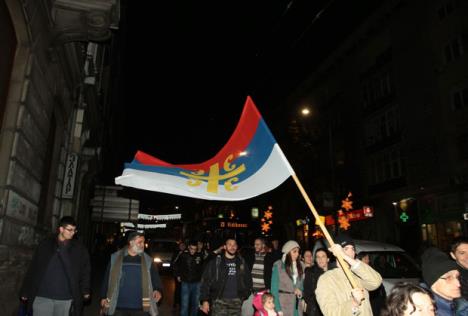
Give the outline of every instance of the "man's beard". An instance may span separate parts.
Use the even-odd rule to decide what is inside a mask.
[[[144,249],[137,246],[137,245],[134,244],[132,245],[131,246],[132,251],[136,253],[136,254],[140,254],[143,253]]]

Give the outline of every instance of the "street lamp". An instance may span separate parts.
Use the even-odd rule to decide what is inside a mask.
[[[308,107],[304,107],[303,109],[302,107],[301,114],[304,116],[309,116],[311,112],[309,108]]]

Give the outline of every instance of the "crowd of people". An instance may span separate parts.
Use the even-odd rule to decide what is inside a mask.
[[[179,306],[181,316],[193,316],[203,314],[215,316],[298,316],[343,315],[362,316],[375,315],[388,316],[417,315],[468,316],[468,239],[460,238],[454,241],[449,254],[434,247],[428,247],[421,255],[422,276],[420,284],[398,283],[387,294],[382,284],[382,276],[372,266],[366,253],[356,254],[355,243],[348,234],[338,234],[329,248],[303,249],[296,240],[286,241],[280,248],[278,239],[272,242],[260,237],[255,239],[252,248],[238,249],[237,240],[228,237],[221,246],[213,250],[207,249],[201,240],[191,240],[180,244],[173,257],[172,264],[176,287],[174,300]],[[83,303],[90,298],[90,261],[87,249],[73,237],[78,229],[73,218],[67,216],[61,219],[55,235],[43,241],[36,250],[24,280],[20,293],[21,302],[36,316],[50,316],[81,315]],[[136,231],[127,233],[127,244],[112,254],[103,277],[100,301],[102,315],[129,316],[159,316],[158,305],[163,295],[161,279],[151,257],[145,253],[145,234]]]

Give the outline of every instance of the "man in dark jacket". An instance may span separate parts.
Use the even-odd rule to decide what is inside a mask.
[[[40,316],[61,315],[65,316],[72,315],[76,316],[81,315],[83,300],[89,299],[90,293],[90,265],[89,254],[86,248],[77,240],[73,239],[76,232],[76,223],[73,218],[69,216],[65,216],[59,221],[58,234],[41,242],[34,254],[28,270],[24,279],[20,294],[22,300],[27,301],[28,309],[32,309],[35,316]]]
[[[251,274],[242,257],[237,254],[237,241],[229,237],[224,244],[224,254],[218,255],[207,264],[203,272],[201,283],[200,299],[202,304],[201,309],[205,314],[211,310],[211,316],[237,316],[241,314],[241,309],[242,303],[250,294],[252,290],[252,281]]]
[[[180,256],[174,268],[174,270],[177,281],[181,283],[181,293],[180,316],[189,316],[187,315],[195,316],[198,314],[199,300],[201,275],[203,271],[203,253],[197,251],[197,241],[191,241],[188,246],[188,250],[185,250]]]

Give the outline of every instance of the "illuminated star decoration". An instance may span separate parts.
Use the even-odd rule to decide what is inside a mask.
[[[340,228],[345,229],[343,230],[348,230],[351,225],[350,225],[347,217],[342,210],[338,210],[338,221],[340,224]]]
[[[351,225],[350,226],[349,220],[345,212],[343,211],[349,211],[353,209],[353,202],[350,198],[352,197],[352,192],[349,192],[346,198],[341,201],[342,202],[341,209],[337,211],[338,213],[338,221],[340,225],[340,229],[341,228],[345,230],[348,230]]]
[[[270,232],[270,227],[269,223],[263,223],[261,228],[262,230],[262,232],[267,233],[269,230]]]
[[[346,210],[347,211],[352,210],[353,208],[352,203],[353,205],[353,201],[350,200],[351,196],[352,198],[352,194],[353,193],[349,192],[347,197],[343,200],[341,201],[342,203],[341,208]]]
[[[261,225],[261,230],[263,235],[267,234],[271,229],[271,226],[273,223],[272,217],[273,218],[272,206],[268,206],[268,208],[264,213],[263,217],[261,219],[262,224]]]

